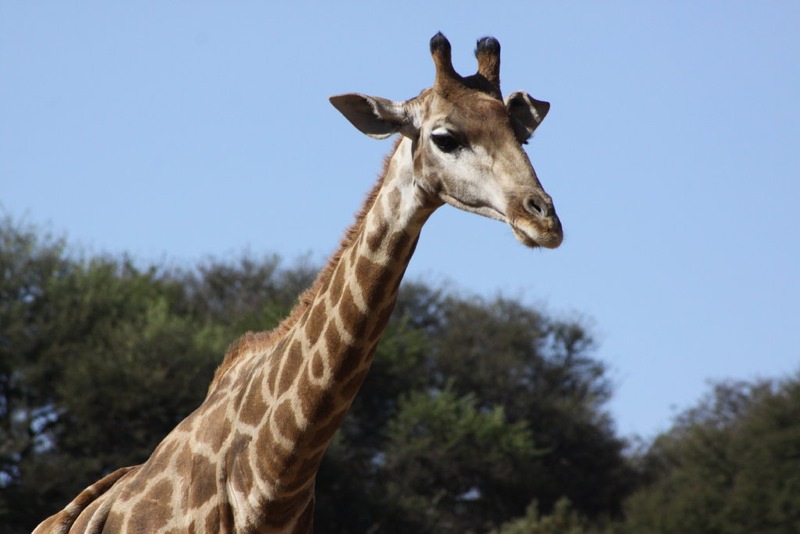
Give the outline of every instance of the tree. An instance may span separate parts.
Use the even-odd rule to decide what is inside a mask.
[[[492,534],[596,534],[605,533],[610,534],[616,531],[611,526],[604,529],[593,526],[587,519],[576,512],[567,498],[561,498],[556,504],[551,515],[542,516],[539,512],[536,501],[532,502],[526,510],[525,516],[513,520],[503,524],[499,530],[492,531]]]
[[[476,298],[460,299],[451,296],[442,308],[442,325],[435,337],[437,343],[432,373],[438,382],[450,381],[457,394],[474,394],[482,409],[502,406],[510,424],[524,422],[529,427],[536,445],[542,452],[537,461],[537,475],[507,496],[518,516],[534,498],[545,513],[551,511],[559,499],[566,496],[578,512],[593,518],[606,514],[616,515],[621,512],[621,503],[633,484],[633,474],[623,457],[625,442],[616,436],[610,418],[603,408],[612,393],[603,364],[590,356],[595,345],[586,328],[577,321],[556,320],[512,300],[500,298],[487,302]]]
[[[35,512],[41,503],[36,495],[30,495],[21,489],[23,473],[20,465],[49,445],[43,434],[51,423],[52,413],[52,396],[32,383],[29,376],[37,367],[41,352],[48,345],[44,338],[50,327],[46,319],[46,312],[48,308],[47,291],[52,280],[68,275],[72,267],[63,257],[64,241],[49,235],[40,236],[32,229],[18,224],[6,215],[0,221],[0,520],[12,527]],[[47,375],[46,370],[40,370],[39,375]]]
[[[522,513],[534,498],[547,514],[564,495],[581,503],[575,509],[593,519],[619,514],[622,501],[633,484],[633,474],[622,453],[625,443],[616,437],[603,405],[611,392],[602,366],[588,354],[593,345],[586,329],[576,322],[557,321],[510,299],[486,300],[447,294],[414,282],[403,286],[394,315],[366,381],[319,473],[317,528],[320,532],[378,531],[383,532],[429,531],[450,532],[484,531]],[[336,462],[336,473],[357,472],[355,479],[337,474],[335,490],[327,491],[328,464]],[[367,495],[364,509],[343,495]],[[351,524],[340,509],[361,522]],[[344,457],[360,459],[345,465]]]
[[[0,332],[1,430],[0,498],[3,523],[21,531],[30,531],[35,522],[67,503],[80,489],[116,467],[142,462],[168,431],[200,402],[228,336],[218,325],[200,324],[190,315],[175,312],[186,308],[184,291],[178,282],[154,268],[140,271],[127,259],[117,260],[100,257],[86,261],[69,258],[62,240],[39,239],[33,229],[20,227],[7,220],[0,230],[2,313]]]
[[[631,532],[671,532],[744,533],[748,532],[785,533],[800,531],[800,379],[796,377],[785,381],[719,382],[700,404],[681,415],[671,430],[657,438],[640,462],[648,483],[631,497],[627,505],[627,526]]]
[[[317,480],[317,532],[484,532],[522,514],[533,499],[547,515],[565,495],[586,520],[615,513],[628,485],[623,447],[602,407],[611,393],[603,366],[591,356],[593,344],[586,328],[576,321],[559,321],[511,299],[486,300],[449,294],[421,283],[406,283],[377,353],[372,369],[325,458]],[[226,347],[246,330],[271,328],[289,311],[297,295],[313,278],[314,270],[304,263],[285,268],[276,257],[209,260],[195,268],[182,270],[138,265],[130,258],[76,257],[68,252],[65,242],[5,219],[0,226],[0,523],[9,532],[28,532],[38,521],[66,504],[79,490],[114,468],[142,462],[169,431],[200,403]]]
[[[508,497],[536,476],[534,459],[539,454],[528,426],[523,422],[510,425],[501,406],[488,410],[481,410],[474,394],[458,396],[448,387],[437,393],[413,392],[402,399],[397,416],[389,424],[387,446],[382,459],[385,464],[385,489],[388,499],[397,503],[398,518],[388,524],[402,525],[402,518],[414,518],[415,529],[425,532],[483,532],[509,515]],[[402,527],[397,532],[409,531]]]

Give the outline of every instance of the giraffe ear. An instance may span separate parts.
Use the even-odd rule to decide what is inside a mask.
[[[329,100],[355,127],[368,136],[377,139],[384,139],[398,132],[404,131],[409,123],[405,107],[403,102],[395,102],[387,99],[354,93],[332,96]]]
[[[547,102],[536,100],[528,94],[522,91],[517,91],[507,96],[505,102],[508,112],[511,117],[517,137],[520,142],[525,142],[531,136],[547,114],[551,105]]]

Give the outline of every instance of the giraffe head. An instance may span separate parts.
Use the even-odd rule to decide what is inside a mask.
[[[548,112],[550,105],[520,91],[512,93],[503,99],[499,84],[500,44],[490,36],[479,40],[476,49],[478,68],[476,75],[461,77],[452,66],[450,42],[440,32],[431,39],[430,48],[436,70],[435,85],[408,101],[396,101],[359,94],[348,94],[331,97],[331,102],[351,123],[368,136],[380,139],[399,133],[411,140],[414,183],[426,194],[440,202],[505,222],[511,227],[518,240],[528,246],[558,247],[563,240],[562,228],[551,198],[543,189],[523,147]]]

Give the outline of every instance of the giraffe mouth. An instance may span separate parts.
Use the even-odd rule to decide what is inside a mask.
[[[546,215],[538,213],[533,214],[523,210],[517,211],[513,210],[510,216],[489,204],[471,205],[449,195],[444,194],[440,197],[447,203],[457,208],[508,224],[511,228],[517,240],[524,245],[530,248],[536,248],[541,247],[554,249],[560,245],[563,239],[561,223],[554,211]]]
[[[563,233],[560,221],[557,216],[553,215],[541,219],[519,218],[511,220],[509,224],[517,240],[524,245],[531,248],[542,247],[552,249],[559,247],[563,240]]]

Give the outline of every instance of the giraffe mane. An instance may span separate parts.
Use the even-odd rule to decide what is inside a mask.
[[[325,266],[321,270],[312,284],[299,295],[297,303],[291,311],[276,327],[269,331],[247,332],[230,345],[222,362],[215,373],[208,390],[209,395],[228,370],[236,364],[244,355],[271,347],[291,329],[295,326],[303,315],[310,307],[319,291],[331,280],[335,270],[341,259],[344,252],[354,241],[360,233],[367,215],[374,203],[383,184],[391,158],[403,137],[398,137],[392,149],[384,160],[383,169],[378,179],[371,190],[367,195],[351,226],[345,231],[338,248],[332,255]]]

